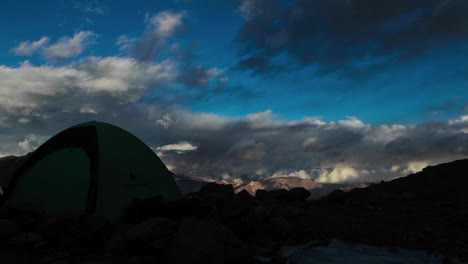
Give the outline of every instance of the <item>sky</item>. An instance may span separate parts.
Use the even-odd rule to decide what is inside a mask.
[[[421,170],[425,166],[468,157],[468,5],[468,0],[301,0],[291,1],[269,0],[212,0],[124,1],[4,0],[0,12],[0,156],[26,154],[63,129],[85,121],[96,120],[115,124],[135,134],[151,147],[174,173],[187,176],[246,181],[277,177],[298,177],[327,182],[355,182],[388,180]]]

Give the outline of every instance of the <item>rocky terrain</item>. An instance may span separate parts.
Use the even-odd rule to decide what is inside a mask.
[[[125,223],[112,223],[95,216],[48,215],[42,212],[28,212],[2,208],[0,215],[0,254],[3,263],[266,263],[289,263],[280,253],[280,246],[309,243],[316,246],[325,245],[332,239],[341,239],[347,242],[382,246],[393,252],[399,247],[411,249],[421,249],[431,253],[445,256],[444,263],[450,263],[453,257],[468,262],[468,205],[467,201],[468,179],[468,159],[426,168],[421,172],[388,182],[383,182],[347,192],[337,190],[322,199],[309,200],[310,192],[302,187],[289,190],[257,190],[254,197],[246,189],[236,193],[233,186],[210,183],[178,200],[165,200],[160,197],[143,200],[136,200],[126,213]]]

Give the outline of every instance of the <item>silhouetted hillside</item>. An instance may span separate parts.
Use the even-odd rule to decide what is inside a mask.
[[[437,165],[426,167],[420,172],[396,179],[389,182],[382,182],[379,184],[372,184],[366,188],[358,189],[354,189],[348,192],[335,191],[327,197],[330,200],[341,201],[356,204],[369,203],[387,205],[398,203],[414,202],[423,203],[432,203],[432,202],[462,207],[467,205],[468,179],[468,159]]]

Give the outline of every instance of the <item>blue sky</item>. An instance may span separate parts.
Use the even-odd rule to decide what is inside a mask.
[[[468,0],[435,0],[381,1],[363,0],[310,1],[302,0],[288,2],[260,0],[160,1],[69,1],[59,0],[39,1],[16,1],[3,1],[0,11],[0,78],[0,103],[2,142],[9,142],[0,149],[0,154],[22,154],[33,149],[59,130],[78,122],[95,119],[119,124],[137,134],[156,149],[168,145],[192,146],[189,153],[179,151],[171,156],[166,153],[166,162],[201,165],[219,142],[208,138],[231,135],[227,127],[241,129],[242,138],[226,140],[218,166],[224,166],[238,158],[252,171],[264,168],[272,174],[279,171],[306,171],[311,178],[310,169],[322,166],[331,172],[338,167],[346,175],[355,175],[361,169],[370,173],[371,169],[345,155],[339,159],[330,158],[338,151],[323,146],[336,146],[329,142],[307,155],[299,153],[301,165],[275,168],[261,155],[274,140],[263,138],[265,126],[284,137],[297,137],[297,148],[313,149],[308,145],[331,129],[344,130],[340,136],[323,136],[322,140],[340,142],[344,139],[384,138],[381,159],[388,158],[391,140],[414,139],[414,153],[428,151],[416,140],[425,128],[435,132],[425,135],[433,140],[440,136],[436,131],[446,131],[434,143],[434,151],[439,150],[439,141],[464,142],[466,135],[465,125],[468,109]],[[416,158],[412,164],[427,164],[462,156],[465,150],[456,148],[436,157],[432,155]],[[376,161],[377,168],[397,166],[409,168],[409,162],[402,164],[400,153],[393,156],[393,164]],[[296,125],[322,127],[310,135],[289,128]],[[223,175],[227,173],[211,167],[197,174]],[[232,157],[237,148],[246,148],[240,156]],[[363,143],[353,147],[368,153]]]

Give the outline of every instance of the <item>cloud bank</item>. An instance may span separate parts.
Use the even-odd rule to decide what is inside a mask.
[[[280,115],[269,109],[235,118],[209,113],[194,113],[182,105],[185,98],[209,94],[214,82],[229,84],[226,70],[196,62],[188,48],[180,47],[173,37],[183,33],[185,20],[190,14],[186,12],[163,11],[146,16],[145,27],[141,36],[121,35],[116,42],[120,55],[107,57],[83,56],[86,49],[95,41],[96,35],[89,31],[80,31],[70,37],[65,36],[53,42],[46,36],[34,41],[23,41],[11,50],[17,55],[26,56],[40,54],[48,63],[34,66],[26,60],[18,67],[0,65],[0,154],[26,154],[63,129],[84,121],[97,120],[112,123],[130,131],[147,143],[176,174],[217,179],[247,181],[274,177],[295,177],[335,183],[380,181],[402,176],[418,171],[425,166],[468,156],[468,115],[462,115],[449,121],[420,123],[414,125],[392,124],[373,124],[352,116],[333,121],[311,116],[296,120],[283,120]],[[331,1],[296,1],[284,7],[277,1],[247,0],[242,2],[240,10],[246,21],[237,38],[242,57],[237,66],[258,73],[270,73],[283,67],[278,57],[284,55],[302,65],[319,64],[322,69],[329,70],[338,65],[352,65],[356,56],[369,56],[368,65],[375,65],[377,57],[384,61],[388,59],[405,59],[405,52],[411,53],[419,48],[418,43],[430,36],[459,38],[468,32],[464,26],[468,21],[456,10],[467,11],[463,1],[450,1],[436,8],[436,1],[415,1],[378,2],[367,0]],[[439,30],[440,25],[453,26],[453,30],[449,32]],[[373,37],[383,33],[382,41],[375,43]],[[392,57],[395,51],[392,46],[404,52]],[[326,18],[321,14],[335,14]],[[371,47],[360,51],[361,46]]]
[[[54,62],[60,62],[66,59],[73,58],[83,53],[85,49],[93,44],[96,36],[93,32],[87,31],[79,31],[71,37],[65,36],[62,37],[54,43],[50,44],[50,38],[45,36],[36,41],[26,41],[22,42],[11,50],[15,55],[22,56],[30,56],[39,51],[43,57],[48,60]]]
[[[239,6],[239,10],[246,22],[236,38],[241,58],[238,62],[238,68],[250,71],[254,74],[262,75],[314,65],[323,73],[337,72],[351,73],[388,64],[410,60],[419,57],[429,50],[468,39],[468,1],[410,0],[386,1],[362,0],[341,0],[321,1],[299,0],[287,2],[276,0],[242,0]]]

